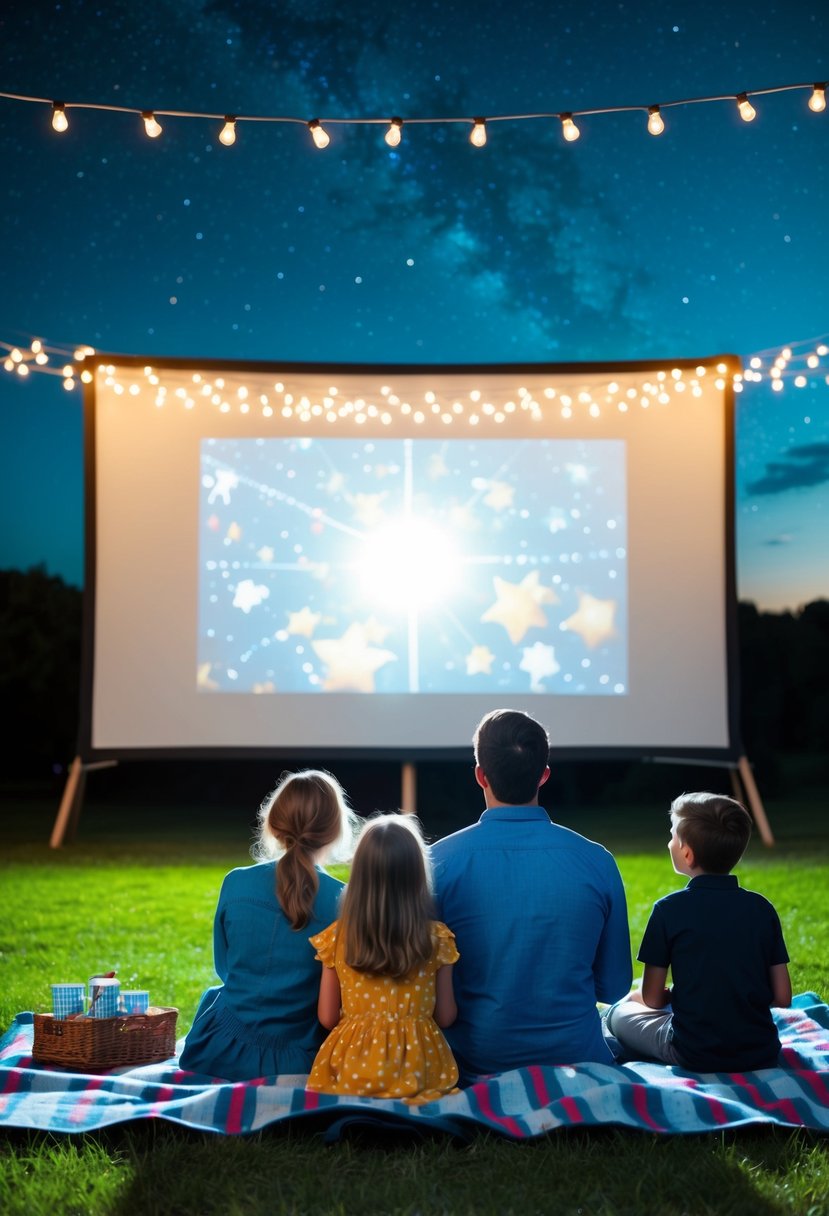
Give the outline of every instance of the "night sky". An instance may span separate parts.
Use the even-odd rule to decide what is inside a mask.
[[[304,125],[240,124],[234,147],[220,146],[216,121],[163,117],[161,138],[148,140],[138,116],[70,109],[67,133],[52,132],[49,107],[0,99],[2,258],[0,262],[0,338],[8,343],[88,344],[110,353],[264,360],[435,363],[658,359],[777,351],[788,343],[805,357],[829,331],[829,112],[813,114],[805,90],[755,98],[756,121],[743,123],[732,101],[667,109],[663,136],[649,136],[642,112],[578,118],[582,138],[567,145],[557,120],[491,123],[486,148],[471,148],[466,125],[407,126],[399,149],[386,147],[382,126],[330,126],[330,147],[315,149]],[[1,89],[30,96],[146,108],[301,117],[466,117],[638,105],[828,79],[829,8],[824,1],[567,4],[544,2],[271,2],[5,3],[0,24]],[[829,591],[829,356],[801,388],[750,385],[738,400],[737,473],[738,593],[766,608],[795,607]],[[0,393],[4,462],[0,567],[38,564],[74,583],[83,583],[81,398],[54,377],[1,375]]]

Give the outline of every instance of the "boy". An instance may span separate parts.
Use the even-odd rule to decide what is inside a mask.
[[[691,878],[686,887],[655,902],[637,959],[645,964],[641,992],[633,992],[608,1010],[606,1026],[631,1056],[653,1058],[694,1071],[741,1071],[773,1067],[781,1047],[769,1006],[786,1007],[791,1003],[788,957],[776,911],[762,895],[741,889],[731,871],[745,851],[751,832],[751,820],[745,809],[731,798],[704,792],[680,795],[671,806],[672,833],[668,848],[675,871]],[[664,987],[669,967],[672,974],[673,988]]]

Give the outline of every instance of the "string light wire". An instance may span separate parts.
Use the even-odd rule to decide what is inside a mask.
[[[453,116],[392,118],[391,124],[399,132],[403,125],[420,125],[471,124],[479,139],[481,126],[485,136],[488,124],[497,123],[554,120],[560,122],[569,141],[579,138],[574,119],[616,113],[639,112],[649,116],[648,131],[658,135],[656,118],[665,108],[721,102],[737,103],[743,121],[750,122],[757,113],[749,99],[783,92],[809,90],[808,108],[815,113],[825,111],[827,81],[788,84],[717,95],[689,97],[664,101],[656,105],[618,105],[574,110],[490,115],[485,117]],[[224,143],[233,142],[229,139],[228,124],[232,122],[234,135],[238,123],[293,124],[310,128],[316,142],[320,132],[324,136],[329,133],[322,127],[340,126],[383,125],[387,137],[391,132],[388,117],[322,117],[311,120],[289,115],[236,115],[229,117],[227,113],[119,106],[97,102],[70,102],[0,91],[0,99],[47,106],[50,110],[52,125],[60,132],[68,128],[67,110],[88,110],[137,115],[144,120],[147,134],[156,137],[162,132],[159,118],[203,119],[223,123],[219,137]]]

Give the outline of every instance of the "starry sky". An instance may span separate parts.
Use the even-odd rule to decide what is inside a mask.
[[[580,118],[581,139],[565,144],[558,120],[490,123],[486,147],[470,147],[467,125],[405,125],[399,149],[387,147],[382,126],[330,125],[331,145],[317,150],[303,124],[240,123],[234,147],[220,146],[216,121],[163,117],[163,135],[150,141],[138,116],[70,108],[67,132],[52,132],[49,107],[0,99],[3,252],[0,261],[0,339],[8,343],[88,344],[111,353],[292,361],[438,363],[657,359],[794,350],[793,366],[829,332],[829,112],[812,114],[806,90],[756,98],[757,119],[744,124],[733,101],[666,109],[664,135],[648,136],[643,112]],[[829,75],[829,8],[820,0],[562,4],[558,0],[350,1],[160,0],[152,4],[9,1],[0,18],[1,89],[27,96],[132,107],[310,118],[490,116],[635,105],[825,80]],[[737,400],[737,593],[769,609],[794,608],[829,591],[829,358],[798,388],[751,384]],[[0,568],[38,564],[80,586],[83,580],[82,400],[50,375],[2,376],[0,406],[5,468],[0,484]]]

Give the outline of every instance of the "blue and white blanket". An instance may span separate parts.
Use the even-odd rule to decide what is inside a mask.
[[[697,1074],[656,1063],[631,1062],[618,1065],[531,1066],[487,1078],[456,1094],[418,1107],[400,1101],[324,1095],[305,1091],[302,1078],[272,1077],[241,1083],[222,1083],[178,1069],[176,1058],[160,1064],[85,1076],[32,1063],[33,1014],[20,1013],[0,1041],[0,1126],[64,1133],[83,1133],[132,1120],[160,1118],[198,1130],[240,1136],[294,1118],[329,1127],[329,1135],[353,1122],[423,1132],[444,1132],[465,1139],[476,1126],[516,1140],[533,1138],[564,1127],[614,1125],[667,1134],[697,1133],[756,1124],[774,1124],[829,1132],[829,1008],[814,993],[797,996],[791,1009],[775,1011],[786,1066],[746,1073]]]

